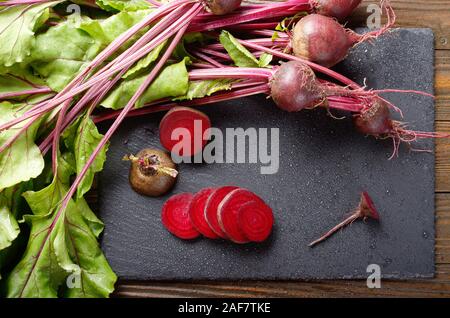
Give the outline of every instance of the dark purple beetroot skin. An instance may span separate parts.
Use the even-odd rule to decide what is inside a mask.
[[[310,2],[315,9],[315,12],[322,15],[333,17],[341,21],[348,17],[360,4],[363,0],[311,0]]]
[[[321,104],[325,99],[325,93],[319,84],[314,73],[309,66],[297,61],[291,61],[282,64],[275,73],[271,81],[271,96],[278,107],[289,112],[296,112],[304,109],[313,108]]]
[[[368,110],[360,114],[354,116],[353,120],[356,128],[358,131],[364,134],[376,136],[381,136],[386,135],[392,132],[393,128],[392,123],[390,116],[390,112],[388,107],[385,102],[380,101],[376,101]]]
[[[207,0],[208,6],[213,14],[218,15],[222,15],[227,14],[232,12],[236,9],[241,5],[242,0]]]
[[[293,31],[292,45],[295,56],[306,59],[326,67],[331,67],[344,59],[347,55],[349,50],[358,40],[339,23],[335,19],[317,14],[311,14],[301,19],[296,25]]]

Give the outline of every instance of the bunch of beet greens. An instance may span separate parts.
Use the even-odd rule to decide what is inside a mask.
[[[380,30],[359,35],[342,27],[334,18],[343,21],[362,1],[312,0],[290,0],[279,2],[242,3],[238,0],[178,0],[159,2],[155,0],[86,0],[74,1],[82,10],[68,16],[69,1],[19,0],[0,1],[0,95],[2,111],[0,117],[0,229],[0,268],[2,289],[8,297],[106,297],[113,291],[116,277],[99,248],[97,240],[104,226],[90,209],[84,198],[92,185],[95,174],[102,169],[108,146],[108,141],[125,118],[166,110],[176,105],[200,105],[258,94],[270,95],[279,108],[290,111],[323,107],[348,111],[353,114],[356,130],[380,138],[392,138],[396,155],[400,142],[410,143],[420,138],[447,137],[443,134],[412,131],[390,117],[390,110],[400,110],[377,94],[396,90],[367,90],[328,68],[343,59],[354,45],[375,38],[389,30],[395,20],[395,15],[388,3],[382,3],[389,22]],[[112,120],[108,131],[103,135],[98,132],[96,122]],[[76,276],[80,284],[75,288],[67,288],[66,279]],[[320,80],[315,74],[326,75],[335,82]],[[338,39],[329,46],[329,38]],[[320,52],[326,46],[331,52]],[[311,28],[317,32],[305,32]]]

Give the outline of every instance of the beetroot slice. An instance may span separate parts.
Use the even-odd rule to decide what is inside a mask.
[[[206,144],[208,136],[204,136],[206,130],[212,127],[209,117],[205,114],[197,110],[187,107],[178,106],[171,109],[162,119],[159,126],[160,141],[162,146],[171,152],[179,156],[193,156],[202,150]],[[181,136],[179,137],[171,137],[175,129],[185,129],[190,133],[190,138],[184,138],[183,131],[180,130]]]
[[[257,242],[262,242],[266,240],[269,236],[272,230],[274,219],[273,215],[272,210],[268,205],[262,202],[258,201],[251,201],[241,206],[238,211],[238,223],[240,228],[244,234],[250,241]]]
[[[239,188],[235,186],[225,186],[219,188],[214,191],[208,199],[206,204],[205,211],[205,218],[207,222],[210,227],[219,237],[223,238],[227,238],[226,234],[224,233],[219,224],[218,219],[218,208],[223,199],[232,191]]]
[[[196,194],[194,196],[191,202],[189,210],[189,216],[194,228],[204,236],[211,239],[216,239],[220,237],[211,229],[205,218],[205,209],[207,201],[210,196],[215,190],[215,188],[205,188],[200,191]]]
[[[249,238],[243,232],[239,225],[238,218],[238,211],[243,205],[254,201],[260,204],[265,204],[262,199],[255,194],[245,189],[240,188],[232,191],[224,198],[219,206],[218,211],[218,220],[222,230],[225,232],[229,239],[236,243],[245,243],[249,242]]]
[[[162,212],[161,217],[162,222],[168,231],[177,237],[183,239],[192,239],[197,238],[200,234],[193,226],[189,217],[189,210],[190,204],[194,196],[192,193],[182,193],[174,195],[165,202],[162,208]]]

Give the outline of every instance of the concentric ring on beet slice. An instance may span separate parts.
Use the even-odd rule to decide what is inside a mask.
[[[262,242],[266,240],[269,236],[271,234],[274,221],[273,213],[271,208],[263,202],[255,201],[251,201],[241,206],[238,211],[238,221],[239,227],[247,238],[251,241],[256,242]]]
[[[211,194],[217,189],[213,188],[204,188],[194,195],[190,205],[189,212],[189,216],[194,227],[194,228],[204,236],[211,239],[215,239],[220,238],[211,228],[206,220],[205,215],[205,209],[208,198],[212,195]]]
[[[219,206],[218,211],[218,220],[222,230],[227,236],[231,240],[236,243],[242,244],[251,241],[246,236],[242,230],[239,225],[238,218],[238,213],[240,208],[244,205],[250,202],[257,202],[261,204],[265,204],[263,200],[251,191],[245,189],[239,188],[229,193],[222,201]]]
[[[218,221],[218,208],[224,197],[234,190],[239,188],[235,186],[224,186],[215,190],[208,199],[206,204],[205,211],[205,218],[208,224],[213,231],[220,237],[226,239],[227,237],[221,228]]]
[[[194,227],[190,219],[189,214],[189,210],[190,204],[194,196],[192,193],[182,193],[171,196],[165,203],[162,208],[161,219],[163,224],[170,233],[179,238],[184,239],[192,239],[196,238],[201,235]]]

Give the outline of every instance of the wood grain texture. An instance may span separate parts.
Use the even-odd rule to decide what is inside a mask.
[[[325,281],[303,282],[187,282],[180,283],[170,282],[139,282],[123,281],[119,282],[114,296],[119,297],[450,297],[450,139],[437,141],[436,158],[436,275],[434,279],[410,281],[382,281],[382,289],[367,289],[365,281]],[[397,25],[401,27],[429,27],[434,30],[436,39],[436,69],[435,86],[437,111],[436,116],[436,130],[450,133],[450,0],[396,0],[392,2],[398,16]],[[366,5],[374,1],[364,1],[363,6],[354,15],[352,25],[363,25],[367,15],[365,11]]]

